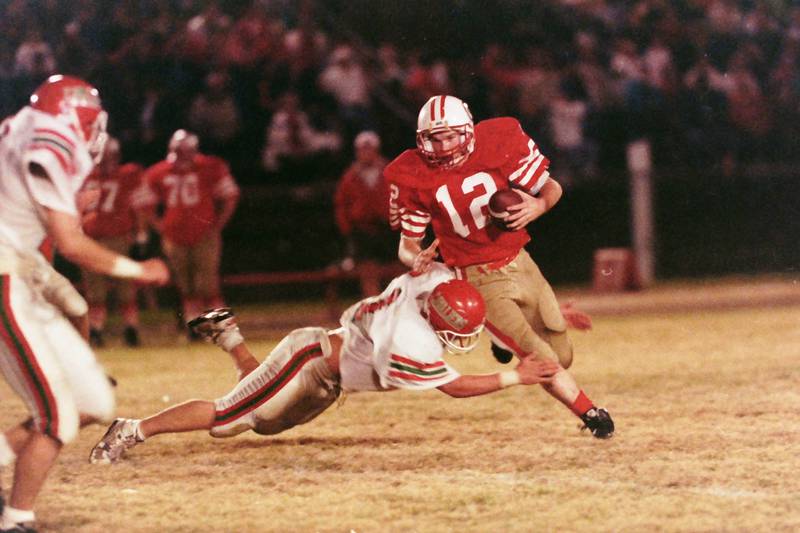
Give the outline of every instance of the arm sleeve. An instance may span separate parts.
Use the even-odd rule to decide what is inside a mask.
[[[397,211],[396,215],[399,216],[399,227],[403,236],[412,239],[420,239],[424,237],[427,226],[430,224],[431,216],[418,200],[418,194],[416,190],[406,187],[398,186]]]
[[[231,173],[228,164],[221,160],[216,160],[214,164],[214,168],[213,170],[217,177],[216,184],[214,188],[214,197],[218,199],[225,199],[239,196],[240,190]]]
[[[350,200],[349,195],[350,195],[349,186],[350,173],[348,170],[342,177],[337,187],[334,198],[334,213],[337,226],[342,235],[349,235],[351,228],[348,209]]]
[[[540,151],[536,143],[523,131],[519,122],[514,121],[506,136],[508,158],[500,170],[508,177],[509,183],[513,186],[518,187],[532,194],[537,194],[549,177],[548,167],[550,162]]]
[[[25,170],[25,178],[27,187],[34,201],[43,206],[73,215],[78,215],[76,200],[77,189],[82,185],[82,179],[75,174],[75,164],[72,159],[72,153],[65,145],[56,147],[34,138],[23,154],[23,163]],[[30,170],[32,164],[36,164],[44,169],[46,176],[33,175]]]

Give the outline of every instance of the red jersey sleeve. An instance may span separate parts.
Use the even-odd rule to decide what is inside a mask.
[[[401,230],[402,235],[408,238],[417,239],[424,237],[426,229],[431,221],[431,215],[420,199],[418,191],[419,186],[425,184],[426,170],[423,163],[413,150],[407,150],[386,167],[384,175],[389,188],[389,220],[392,228]]]
[[[495,131],[493,135],[502,140],[503,150],[507,156],[500,168],[501,172],[506,175],[511,185],[522,189],[532,194],[537,194],[549,177],[548,167],[550,162],[541,152],[537,144],[526,134],[517,120],[509,117],[504,117],[485,122]]]
[[[349,206],[353,193],[352,188],[353,172],[352,167],[345,172],[337,186],[334,198],[334,211],[336,223],[339,230],[342,235],[349,235],[352,229],[349,214]]]
[[[215,182],[213,189],[213,194],[215,199],[225,199],[235,197],[240,194],[240,190],[233,177],[228,164],[223,160],[217,157],[209,156],[206,161],[207,168],[206,172]]]

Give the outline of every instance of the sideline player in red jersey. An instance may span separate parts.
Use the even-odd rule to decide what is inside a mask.
[[[402,229],[398,255],[402,262],[417,272],[426,272],[439,250],[446,264],[455,270],[457,277],[468,280],[482,293],[487,305],[487,328],[495,344],[521,357],[548,358],[559,362],[562,368],[553,381],[542,386],[581,419],[595,437],[606,438],[613,435],[614,424],[607,411],[594,405],[566,370],[572,364],[573,350],[566,332],[567,324],[552,289],[524,248],[530,239],[525,227],[551,209],[561,199],[562,187],[549,176],[547,159],[514,118],[502,117],[482,121],[475,125],[467,105],[457,97],[439,95],[429,99],[419,112],[415,150],[406,150],[387,166],[384,173],[390,184],[390,210],[393,226]],[[509,208],[506,231],[490,223],[487,204],[494,191],[514,187],[523,197],[523,202]],[[437,239],[428,248],[422,248],[422,240],[429,223]]]
[[[147,207],[147,218],[161,237],[163,251],[170,265],[181,299],[183,317],[187,319],[197,315],[204,309],[223,306],[219,276],[222,243],[221,232],[232,216],[237,206],[240,190],[231,174],[227,163],[220,158],[203,154],[198,151],[198,137],[180,128],[173,134],[168,146],[168,157],[145,170],[143,195],[136,203]],[[157,208],[163,209],[163,213],[159,218]]]
[[[141,185],[143,168],[135,163],[120,164],[120,144],[115,138],[110,136],[105,146],[103,158],[84,183],[83,191],[96,191],[86,209],[89,215],[84,217],[83,228],[85,233],[110,249],[122,254],[128,253],[137,238],[137,234],[145,232],[133,201],[134,194]],[[107,299],[110,290],[114,290],[117,298],[117,306],[121,310],[125,326],[124,339],[128,346],[139,346],[139,311],[136,299],[136,285],[130,280],[116,279],[84,269],[82,273],[89,307],[90,341],[100,347],[103,343],[103,330],[108,316]]]
[[[347,169],[338,182],[334,197],[334,213],[337,226],[346,243],[346,255],[343,264],[348,261],[362,269],[361,290],[364,297],[380,293],[378,270],[379,264],[392,260],[394,256],[392,231],[389,225],[386,208],[389,194],[382,172],[388,161],[380,153],[381,142],[379,137],[374,131],[362,131],[354,140],[356,159]]]

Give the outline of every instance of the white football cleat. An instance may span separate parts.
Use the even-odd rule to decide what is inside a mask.
[[[224,350],[229,351],[244,341],[239,329],[235,316],[230,308],[217,308],[206,311],[202,314],[188,322],[187,325],[195,335],[215,344]]]
[[[135,446],[144,440],[138,437],[136,430],[136,424],[138,421],[133,419],[117,418],[109,427],[102,439],[94,446],[90,454],[89,462],[93,464],[110,464],[115,463],[121,459],[125,451]]]

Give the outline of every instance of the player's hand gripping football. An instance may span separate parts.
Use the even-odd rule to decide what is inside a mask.
[[[436,256],[439,243],[439,239],[437,238],[428,247],[423,250],[415,257],[412,269],[412,273],[417,275],[425,273],[430,270],[432,264]]]
[[[561,370],[561,366],[557,363],[548,359],[536,359],[532,357],[524,357],[517,366],[516,370],[519,374],[521,384],[528,385],[543,383],[550,383],[555,375]]]
[[[153,258],[141,262],[143,269],[141,276],[136,280],[142,283],[163,286],[169,281],[169,271],[164,261],[158,258]]]
[[[523,202],[508,207],[509,215],[505,218],[505,222],[508,228],[512,230],[517,230],[523,228],[529,223],[538,218],[547,211],[547,205],[544,199],[533,196],[522,190],[517,189],[517,191],[523,198]]]

